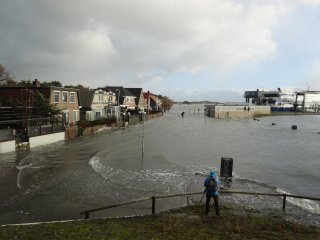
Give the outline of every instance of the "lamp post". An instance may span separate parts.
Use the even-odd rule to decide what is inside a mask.
[[[145,110],[141,111],[140,110],[140,114],[141,114],[143,118],[142,119],[143,123],[142,138],[142,158],[144,158],[144,128],[145,114],[147,114],[143,111]]]
[[[118,93],[117,96],[118,94],[117,99],[118,110],[117,113],[117,129],[119,126],[118,125],[120,110],[120,105],[119,101],[120,91],[119,89],[114,90]]]

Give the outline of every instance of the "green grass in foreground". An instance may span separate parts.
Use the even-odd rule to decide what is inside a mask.
[[[0,227],[0,239],[30,239],[34,240],[39,239],[74,239],[78,240],[83,239],[229,239],[310,239],[320,239],[320,228],[287,222],[281,218],[281,215],[275,215],[263,216],[258,214],[246,212],[241,214],[233,214],[238,210],[225,207],[221,210],[222,215],[218,219],[213,215],[203,216],[203,210],[198,206],[189,206],[184,208],[173,210],[153,216],[144,216],[128,218],[123,218],[91,220],[85,220],[61,223],[51,223],[32,225],[8,226]]]

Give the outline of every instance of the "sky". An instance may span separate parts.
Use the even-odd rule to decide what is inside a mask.
[[[92,0],[88,1],[70,0],[1,0],[0,15],[0,63],[15,76],[16,80],[60,81],[64,85],[75,85],[80,84],[93,88],[108,86],[141,87],[146,91],[167,96],[176,101],[244,101],[243,95],[245,90],[288,88],[296,90],[320,90],[320,0],[121,0]]]

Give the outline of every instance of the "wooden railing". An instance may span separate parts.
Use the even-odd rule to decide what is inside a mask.
[[[204,195],[204,192],[192,192],[188,193],[182,193],[166,195],[161,195],[148,197],[134,200],[106,206],[87,210],[80,212],[80,214],[84,214],[85,215],[85,219],[89,219],[89,215],[90,213],[117,207],[131,204],[145,201],[150,200],[152,200],[152,204],[151,208],[152,214],[155,214],[156,204],[156,199],[167,198],[183,196],[200,195]],[[282,208],[284,211],[286,207],[286,199],[289,197],[293,198],[297,198],[311,200],[320,201],[320,198],[311,197],[296,195],[287,194],[271,193],[248,192],[240,191],[232,191],[222,190],[221,189],[220,194],[238,194],[253,195],[268,196],[283,197],[283,201]]]

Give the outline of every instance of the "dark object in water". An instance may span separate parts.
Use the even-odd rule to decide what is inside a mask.
[[[182,111],[181,116],[184,117],[185,112],[183,112]]]
[[[261,120],[254,117],[254,120],[259,121]]]
[[[272,123],[272,125],[277,125],[274,123]]]
[[[223,177],[232,177],[233,161],[233,159],[232,158],[228,158],[222,157],[221,159],[220,176]]]
[[[292,130],[297,130],[297,125],[292,125]]]

